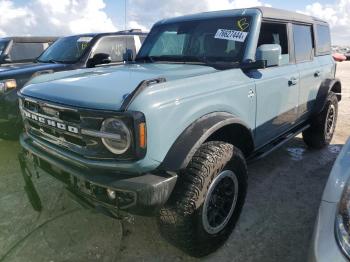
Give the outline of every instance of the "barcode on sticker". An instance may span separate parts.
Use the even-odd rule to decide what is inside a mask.
[[[244,42],[248,34],[248,32],[243,32],[234,30],[222,29],[218,29],[218,30],[215,36],[216,39],[222,39],[227,40],[240,42]]]

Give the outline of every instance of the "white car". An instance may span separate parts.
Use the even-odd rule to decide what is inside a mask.
[[[350,138],[347,143],[343,148],[332,170],[323,195],[315,228],[309,259],[309,261],[326,262],[335,262],[350,261]]]

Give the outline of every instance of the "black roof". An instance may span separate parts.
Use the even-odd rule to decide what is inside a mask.
[[[41,37],[35,36],[12,36],[10,37],[4,37],[0,38],[0,40],[12,40],[16,42],[26,43],[30,43],[37,42],[35,43],[48,42],[52,42],[57,40],[58,38],[59,37],[47,36],[39,36]]]
[[[129,30],[125,30],[113,32],[94,33],[79,34],[75,35],[70,35],[72,36],[85,37],[94,37],[98,36],[99,37],[104,36],[121,35],[139,35],[143,36],[149,34],[138,29],[131,29]]]

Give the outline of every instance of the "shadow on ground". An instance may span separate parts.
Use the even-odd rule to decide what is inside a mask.
[[[154,218],[136,217],[134,223],[121,222],[83,208],[74,202],[64,186],[47,174],[39,173],[31,179],[40,199],[41,211],[37,212],[28,199],[25,180],[21,174],[17,159],[20,148],[16,142],[0,141],[0,209],[2,214],[0,220],[0,261],[141,261],[195,260],[165,242],[160,235]],[[249,166],[249,187],[247,200],[240,220],[234,232],[227,243],[217,252],[206,258],[207,261],[304,261],[307,255],[308,247],[322,192],[332,166],[341,149],[341,145],[332,145],[327,149],[320,151],[309,151],[300,138],[295,138],[291,142],[268,157]]]

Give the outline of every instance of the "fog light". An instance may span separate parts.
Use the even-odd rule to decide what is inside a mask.
[[[11,90],[17,88],[17,85],[16,80],[12,79],[7,79],[9,80],[4,80],[0,81],[0,93],[4,93],[9,90]]]
[[[116,191],[115,191],[111,189],[107,189],[107,193],[108,197],[112,200],[115,200],[116,198]]]

